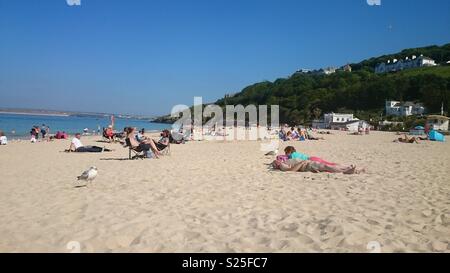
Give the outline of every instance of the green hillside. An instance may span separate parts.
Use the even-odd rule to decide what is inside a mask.
[[[442,77],[450,78],[450,65],[445,65],[447,66],[429,67],[419,68],[407,70],[400,72],[399,73],[405,76],[413,76],[431,74]]]
[[[245,87],[242,91],[232,96],[226,96],[215,103],[222,106],[229,105],[280,105],[280,121],[293,124],[306,124],[319,117],[324,113],[332,111],[354,113],[360,118],[375,121],[384,113],[385,100],[411,101],[424,103],[430,113],[439,113],[443,102],[446,112],[450,103],[450,66],[445,65],[446,61],[450,59],[450,43],[441,47],[434,46],[417,49],[408,49],[398,53],[370,59],[353,65],[353,72],[345,72],[341,71],[331,75],[295,74],[288,78],[279,79],[273,82],[265,81]],[[373,67],[379,62],[394,58],[401,58],[421,54],[435,58],[443,66],[407,70],[395,73],[383,74],[374,74]],[[156,121],[173,121],[166,116]]]

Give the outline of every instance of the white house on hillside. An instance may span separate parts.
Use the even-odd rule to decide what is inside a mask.
[[[423,115],[425,112],[425,108],[421,103],[405,102],[404,103],[397,101],[386,101],[385,110],[386,108],[386,115],[389,116],[403,116],[403,117],[415,115]]]
[[[383,73],[394,72],[409,69],[422,67],[426,67],[437,66],[436,62],[432,59],[424,56],[416,57],[414,54],[411,59],[408,57],[405,58],[405,60],[401,60],[393,59],[392,61],[390,60],[389,59],[387,63],[382,63],[377,65],[375,68],[375,73],[379,73],[377,74]]]
[[[317,73],[317,74],[322,75],[330,75],[336,73],[336,71],[337,69],[333,67],[327,67],[329,68],[324,68],[319,70]]]
[[[355,116],[352,114],[347,114],[331,113],[327,113],[329,114],[324,114],[324,120],[326,124],[337,123],[345,123],[350,121],[359,120],[353,117]]]
[[[353,120],[343,123],[333,123],[330,125],[330,129],[335,130],[341,130],[352,131],[354,132],[359,131],[360,128],[364,130],[365,130],[368,128],[370,128],[370,124],[367,122],[363,120]]]
[[[338,125],[340,124],[343,125],[349,122],[355,121],[359,121],[360,120],[356,118],[355,119],[353,114],[347,114],[331,113],[327,113],[329,114],[324,114],[324,116],[322,120],[317,120],[313,121],[312,127],[314,128],[321,129],[330,129],[332,128],[331,124]]]

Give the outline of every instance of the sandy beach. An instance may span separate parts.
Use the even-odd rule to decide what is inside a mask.
[[[69,154],[61,152],[69,147],[69,140],[36,143],[16,142],[0,147],[0,217],[0,252],[70,252],[66,245],[73,240],[80,243],[82,252],[336,252],[369,252],[368,243],[379,242],[381,252],[450,252],[450,143],[423,142],[419,144],[401,144],[391,142],[397,137],[392,133],[373,132],[367,136],[350,136],[345,133],[335,132],[324,141],[288,142],[282,145],[294,145],[299,151],[336,162],[355,165],[367,169],[366,173],[358,175],[269,172],[267,164],[274,160],[260,151],[260,142],[190,142],[184,145],[172,145],[171,155],[160,159],[128,160],[128,151],[119,144],[97,144],[98,137],[83,138],[84,143],[90,145],[105,145],[115,152],[98,154]],[[91,166],[96,166],[100,173],[91,187],[76,188],[76,177]]]

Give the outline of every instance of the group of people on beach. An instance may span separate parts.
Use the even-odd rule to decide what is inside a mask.
[[[134,150],[137,152],[144,152],[145,156],[149,158],[159,158],[162,154],[162,152],[168,148],[171,143],[179,143],[171,137],[171,132],[168,130],[163,130],[160,135],[161,135],[160,140],[155,140],[145,135],[145,129],[141,129],[140,131],[133,127],[125,127],[122,132],[114,132],[111,125],[107,128],[110,129],[108,134],[111,138],[111,141],[117,142],[117,141]],[[97,146],[86,146],[81,141],[82,133],[77,133],[71,141],[69,149],[65,152],[93,153],[110,152],[112,150]]]
[[[126,133],[126,129],[125,127],[123,132],[115,132],[113,129],[113,125],[109,125],[107,128],[103,128],[103,137],[109,142],[115,142],[119,139],[123,138]]]
[[[279,138],[284,141],[296,141],[317,140],[324,140],[324,138],[322,137],[315,137],[313,134],[313,130],[310,128],[307,129],[298,127],[298,128],[293,127],[289,128],[285,126],[285,127],[281,128],[280,132],[279,133]]]
[[[42,126],[41,127],[37,126],[33,126],[30,131],[31,138],[31,142],[34,143],[38,141],[39,137],[40,134],[43,140],[49,140],[50,134],[50,128],[48,125],[42,124]]]
[[[145,136],[145,132],[143,128],[140,132],[136,132],[136,128],[130,127],[125,128],[126,136],[126,144],[132,149],[138,152],[143,152],[147,158],[158,158],[162,155],[162,151],[168,148],[170,144],[170,130],[164,130],[162,131],[160,139],[157,141],[149,137]]]

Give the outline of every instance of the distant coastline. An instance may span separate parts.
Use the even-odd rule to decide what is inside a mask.
[[[53,116],[64,117],[68,117],[71,115],[67,114],[49,113],[44,113],[26,112],[14,112],[4,111],[0,111],[0,114],[4,114],[21,115],[27,115],[44,116]]]
[[[0,114],[23,115],[47,116],[62,117],[88,117],[101,118],[114,116],[120,119],[134,119],[141,120],[152,121],[152,117],[136,115],[121,114],[103,113],[80,112],[66,111],[49,110],[33,109],[9,108],[0,108]]]

